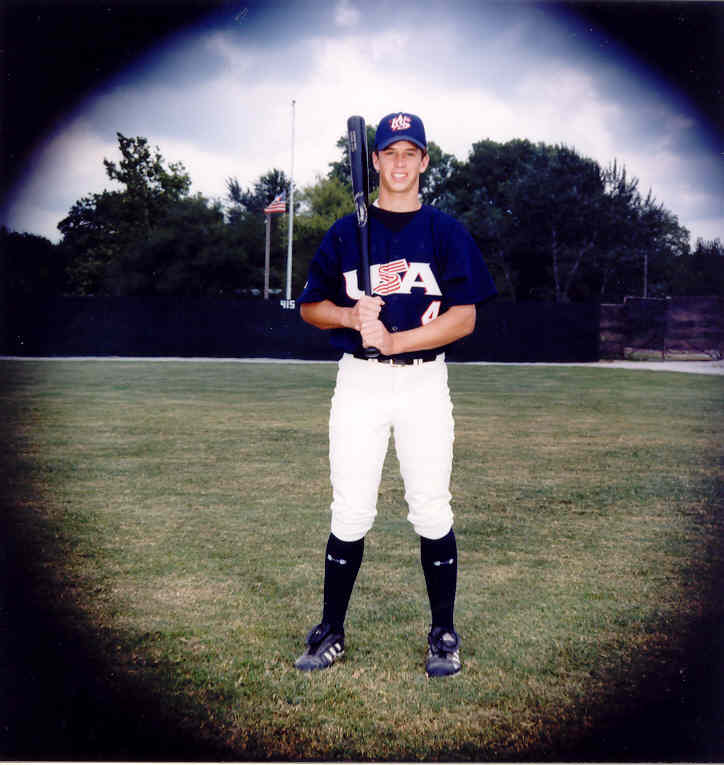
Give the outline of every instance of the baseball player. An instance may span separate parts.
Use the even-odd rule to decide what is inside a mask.
[[[421,562],[432,612],[425,669],[428,677],[452,675],[460,671],[459,637],[453,624],[457,578],[457,549],[449,488],[453,450],[454,425],[444,357],[445,347],[475,330],[476,306],[497,293],[481,254],[466,229],[453,218],[419,202],[419,181],[429,162],[423,122],[413,114],[398,111],[383,118],[378,125],[372,159],[380,178],[378,201],[369,210],[369,250],[372,296],[365,296],[361,289],[359,244],[355,214],[348,215],[333,223],[310,264],[309,278],[299,299],[303,320],[330,333],[331,343],[342,352],[330,412],[331,529],[325,554],[322,620],[307,636],[305,651],[294,665],[304,671],[329,668],[344,652],[344,623],[350,597],[362,561],[365,536],[373,525],[383,464],[392,430],[405,491],[409,520],[420,538]],[[380,357],[366,360],[362,350],[371,346],[380,350]]]

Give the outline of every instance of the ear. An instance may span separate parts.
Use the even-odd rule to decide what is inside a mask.
[[[429,164],[430,160],[430,156],[428,152],[424,152],[422,159],[421,158],[420,171],[421,173],[425,171]]]
[[[373,168],[374,166],[375,170],[379,173],[379,162],[378,153],[375,151],[373,151],[371,157],[372,155]]]

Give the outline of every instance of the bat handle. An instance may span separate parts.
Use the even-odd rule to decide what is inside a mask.
[[[380,357],[380,350],[373,346],[363,348],[363,354],[366,359],[372,359]],[[364,280],[364,291],[367,296],[371,296],[372,294],[369,273],[369,268],[364,270],[363,278]],[[367,262],[366,250],[363,246],[363,262]]]
[[[372,295],[369,267],[366,241],[366,232],[360,236],[362,253],[363,273],[363,286],[364,294],[368,296]],[[367,360],[380,357],[380,350],[373,346],[363,348],[363,354]]]

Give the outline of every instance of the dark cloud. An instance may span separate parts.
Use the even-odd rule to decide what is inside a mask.
[[[714,134],[720,139],[724,133],[724,102],[722,95],[724,72],[724,4],[719,2],[574,2],[554,4],[560,13],[567,13],[570,22],[578,21],[576,32],[593,51],[598,50],[605,54],[614,46],[631,54],[632,64],[648,70],[651,75],[659,78],[684,97],[706,118]]]
[[[90,0],[7,0],[1,5],[3,90],[0,96],[3,116],[0,137],[2,148],[1,168],[3,197],[22,173],[32,150],[52,127],[61,121],[69,108],[113,77],[134,66],[140,57],[150,52],[159,41],[202,21],[214,9],[228,4],[220,2],[195,2],[128,0],[122,2]]]
[[[257,3],[233,0],[6,0],[2,8],[3,118],[1,140],[3,197],[29,169],[33,151],[76,110],[94,95],[96,107],[83,113],[91,128],[98,122],[126,132],[161,134],[161,127],[181,116],[187,136],[202,136],[207,132],[208,102],[182,116],[173,112],[179,82],[190,91],[229,63],[198,42],[200,31],[222,31],[280,78],[305,77],[309,49],[293,45],[301,29],[307,36],[356,35],[356,22],[343,29],[335,28],[333,2]],[[422,0],[414,5],[420,19],[430,21],[438,13],[443,30],[451,22],[474,49],[462,52],[456,66],[457,78],[507,95],[516,86],[525,63],[537,57],[559,60],[562,68],[595,66],[597,98],[631,108],[617,124],[617,135],[636,151],[673,135],[678,143],[668,148],[683,158],[697,154],[702,137],[701,124],[705,122],[709,156],[721,157],[722,119],[721,80],[724,62],[721,46],[724,3],[622,2],[488,2],[466,0],[450,5],[434,0]],[[656,114],[656,100],[661,100],[661,113],[671,115],[670,103],[676,102],[683,118],[691,117],[696,126],[674,130]],[[482,73],[478,70],[480,46],[501,52],[499,65]],[[388,14],[373,2],[358,22],[371,29]],[[140,83],[145,89],[154,88],[154,104],[137,110]],[[721,176],[711,171],[701,176],[711,193]],[[507,36],[521,35],[513,58]],[[273,50],[284,51],[284,71],[280,71]],[[244,73],[256,82],[266,72]],[[420,66],[434,62],[434,56],[421,57]],[[174,45],[188,31],[188,44]],[[549,23],[553,18],[565,22],[560,25]],[[533,16],[541,23],[525,23]],[[135,119],[144,120],[137,131]],[[122,98],[113,98],[127,88]]]

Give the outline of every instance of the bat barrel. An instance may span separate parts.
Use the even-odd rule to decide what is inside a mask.
[[[368,209],[369,189],[367,136],[365,120],[360,116],[355,115],[348,118],[347,122],[350,168],[360,247],[360,261],[362,273],[362,285],[365,295],[371,296],[371,291],[368,245]],[[373,358],[379,355],[379,351],[374,348],[367,348],[363,351],[368,358]]]

